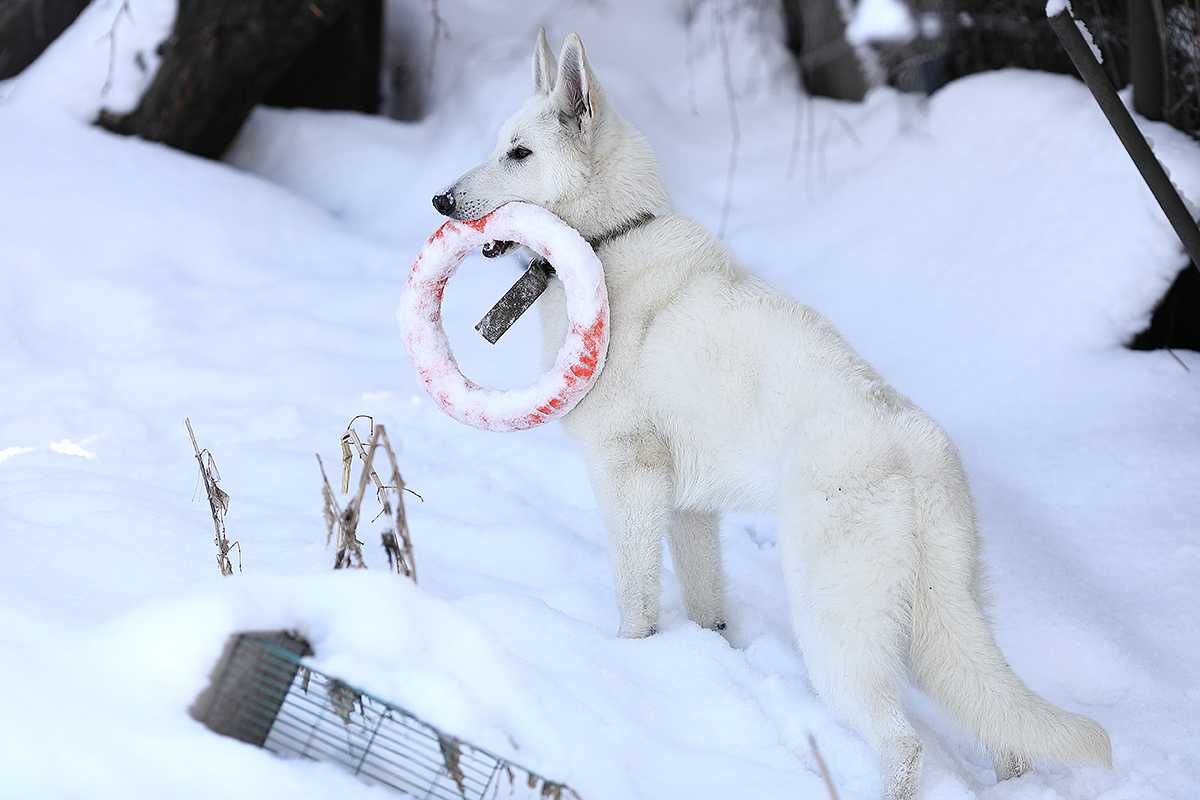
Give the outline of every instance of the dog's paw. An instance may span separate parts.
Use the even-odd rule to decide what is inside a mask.
[[[655,635],[659,631],[655,625],[626,625],[622,624],[618,632],[619,638],[632,639],[640,639]]]
[[[503,255],[516,246],[516,242],[500,240],[493,240],[485,244],[482,249],[482,255],[487,258],[495,258]]]

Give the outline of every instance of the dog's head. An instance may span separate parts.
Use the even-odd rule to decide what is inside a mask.
[[[562,47],[557,65],[543,31],[539,31],[532,62],[534,93],[501,128],[495,148],[489,157],[432,199],[437,212],[458,220],[476,220],[508,201],[526,201],[555,211],[584,191],[593,170],[593,155],[601,125],[602,97],[578,34],[570,34]]]

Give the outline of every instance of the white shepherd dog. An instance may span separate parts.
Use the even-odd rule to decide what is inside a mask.
[[[899,800],[916,796],[923,748],[901,704],[901,684],[909,676],[981,739],[991,753],[999,779],[1018,775],[1039,759],[1111,763],[1109,737],[1095,721],[1058,709],[1029,690],[1007,665],[981,608],[982,582],[972,499],[956,448],[933,420],[884,381],[816,311],[774,291],[739,267],[721,242],[698,224],[673,212],[653,154],[644,137],[619,116],[597,82],[578,35],[568,36],[557,63],[541,33],[533,57],[534,94],[502,127],[492,156],[433,199],[437,211],[457,219],[477,219],[508,201],[526,201],[550,209],[592,241],[602,261],[611,305],[611,339],[606,366],[591,393],[563,421],[585,452],[609,532],[622,637],[654,634],[658,622],[662,536],[667,533],[689,618],[703,626],[722,630],[725,621],[718,535],[718,514],[728,509],[774,509],[795,630],[815,690],[881,753],[884,797]],[[547,348],[552,358],[565,329],[561,287],[556,280],[543,303]]]

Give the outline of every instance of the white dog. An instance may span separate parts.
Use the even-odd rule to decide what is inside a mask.
[[[534,95],[504,124],[494,153],[433,200],[438,211],[459,219],[476,219],[508,201],[523,200],[549,208],[591,240],[603,263],[611,306],[611,340],[606,367],[592,391],[564,421],[585,452],[609,532],[622,637],[652,635],[658,622],[662,536],[667,534],[689,618],[712,629],[724,628],[717,515],[730,508],[773,509],[778,513],[778,533],[795,628],[815,690],[881,753],[885,798],[913,798],[917,788],[923,748],[900,703],[901,685],[908,674],[986,744],[1000,780],[1022,773],[1035,759],[1111,762],[1109,738],[1095,721],[1056,708],[1029,690],[1007,665],[981,609],[982,588],[972,500],[956,448],[931,418],[892,388],[813,310],[775,292],[739,268],[721,242],[696,223],[674,213],[647,141],[617,114],[600,88],[577,35],[567,37],[557,64],[542,33],[533,56]],[[549,352],[556,350],[566,326],[560,286],[542,301]]]

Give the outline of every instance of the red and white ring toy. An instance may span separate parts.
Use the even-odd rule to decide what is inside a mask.
[[[505,431],[528,429],[566,415],[590,390],[603,368],[609,340],[609,306],[601,263],[588,242],[552,212],[528,203],[510,202],[476,221],[446,221],[427,241],[411,267],[398,312],[407,350],[426,391],[450,417],[482,430]],[[520,242],[549,260],[564,285],[569,329],[554,366],[527,388],[503,391],[480,386],[461,373],[442,325],[441,307],[445,286],[468,254],[493,240]]]

